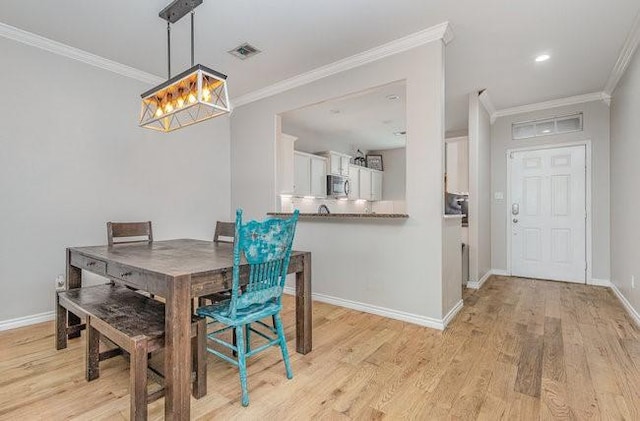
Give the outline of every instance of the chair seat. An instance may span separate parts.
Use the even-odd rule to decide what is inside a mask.
[[[233,326],[241,325],[253,322],[273,315],[277,313],[281,310],[281,305],[274,300],[269,301],[261,304],[255,304],[245,308],[237,309],[235,317],[230,317],[230,308],[231,300],[227,299],[208,306],[198,308],[197,313],[199,316],[212,318],[222,323]]]

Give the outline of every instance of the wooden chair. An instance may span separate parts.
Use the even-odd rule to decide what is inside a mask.
[[[143,242],[152,243],[153,239],[152,224],[150,220],[145,222],[107,222],[107,233],[108,245],[111,247],[118,244],[143,243]],[[125,240],[119,241],[115,241],[116,239],[120,239],[125,237]],[[149,294],[150,298],[154,298],[154,294]]]
[[[164,304],[121,286],[107,284],[91,287],[86,287],[58,292],[60,305],[86,317],[87,336],[86,341],[86,380],[91,381],[99,378],[99,361],[104,359],[99,350],[99,342],[102,335],[107,338],[130,355],[130,420],[147,420],[147,403],[156,400],[164,395],[164,378],[160,371],[152,369],[148,364],[148,355],[164,347],[165,308]],[[194,316],[191,329],[193,360],[192,365],[194,375],[192,395],[196,398],[206,395],[206,323],[204,318]],[[161,384],[163,388],[151,394],[147,393],[147,375]]]
[[[144,242],[152,243],[153,241],[152,224],[150,220],[145,222],[107,222],[107,231],[108,245],[111,246],[115,244],[127,243]],[[120,238],[129,238],[129,240],[115,242],[114,240]],[[145,237],[144,239],[140,239],[140,237]],[[132,241],[131,238],[137,238]]]
[[[236,227],[238,235],[234,242],[232,289],[231,298],[205,307],[198,308],[197,314],[209,318],[226,326],[207,335],[207,338],[237,353],[237,360],[211,348],[206,349],[211,353],[238,367],[242,392],[242,405],[246,407],[249,403],[247,380],[246,358],[275,345],[280,346],[288,379],[293,378],[280,313],[282,307],[281,299],[289,263],[294,235],[299,212],[296,210],[290,219],[268,219],[262,222],[252,221],[242,224],[242,210],[237,210]],[[250,267],[249,283],[240,295],[240,273],[241,255],[244,255]],[[251,351],[250,338],[252,331],[268,341]],[[237,346],[227,342],[217,336],[228,330],[233,330],[237,338]],[[260,320],[272,316],[276,324],[271,327]],[[251,327],[252,323],[277,336],[273,337]]]
[[[216,243],[233,243],[235,238],[235,224],[232,222],[227,222],[217,221],[213,240]],[[226,238],[220,238],[224,236]]]
[[[216,243],[222,243],[233,244],[235,236],[235,224],[232,222],[227,222],[217,221],[214,233],[213,242]],[[198,306],[201,307],[207,305],[207,301],[214,303],[230,298],[230,290],[225,291],[204,296],[198,298]]]

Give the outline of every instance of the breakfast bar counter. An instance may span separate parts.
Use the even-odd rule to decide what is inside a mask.
[[[359,219],[409,219],[409,214],[391,213],[321,213],[299,213],[299,219],[344,219],[348,218]],[[291,216],[293,213],[281,212],[270,212],[266,215],[273,216]]]

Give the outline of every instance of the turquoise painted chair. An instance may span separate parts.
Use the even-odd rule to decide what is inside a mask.
[[[236,214],[233,271],[231,298],[208,306],[198,308],[197,315],[209,318],[226,326],[207,335],[208,339],[237,353],[237,360],[212,348],[206,348],[209,352],[238,367],[242,392],[242,405],[246,407],[249,403],[247,385],[247,374],[246,359],[274,345],[280,345],[288,380],[293,377],[280,314],[281,308],[281,298],[288,268],[299,211],[295,211],[290,219],[268,219],[262,222],[254,221],[242,224],[242,210],[238,209]],[[239,280],[242,256],[249,265],[249,281],[245,290],[241,292]],[[250,346],[251,332],[257,334],[268,341],[254,349]],[[232,329],[237,339],[237,345],[221,339],[219,334]],[[252,327],[252,323],[277,336],[272,337]],[[270,326],[260,320],[271,317],[275,326]]]

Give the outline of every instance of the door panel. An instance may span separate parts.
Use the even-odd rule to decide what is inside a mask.
[[[510,206],[511,266],[511,274],[516,276],[586,283],[586,153],[585,146],[576,146],[532,151],[515,152],[511,154],[511,202]]]

